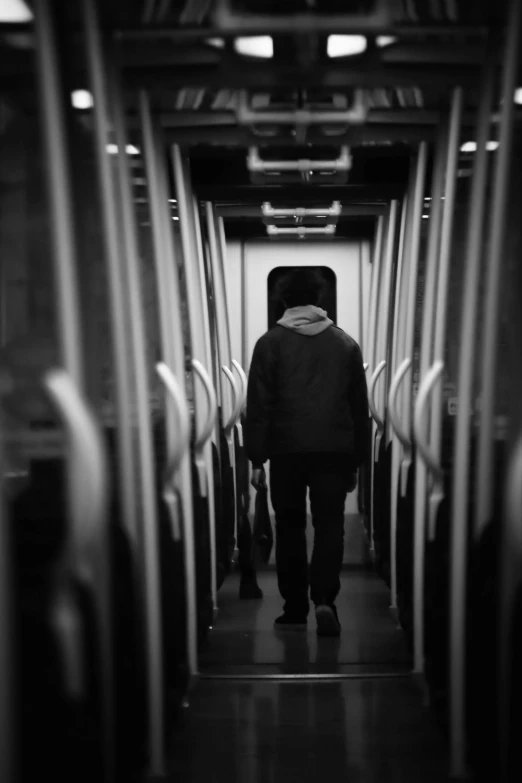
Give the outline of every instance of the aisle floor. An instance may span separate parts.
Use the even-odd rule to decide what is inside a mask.
[[[178,728],[173,747],[173,761],[169,771],[173,780],[190,783],[310,783],[317,780],[326,783],[442,783],[447,780],[447,761],[445,744],[435,725],[431,712],[421,705],[420,692],[408,677],[393,679],[353,679],[330,682],[290,681],[201,680],[196,687],[185,715],[185,726]]]
[[[347,569],[341,575],[341,589],[337,602],[342,631],[340,639],[317,638],[314,611],[310,612],[307,632],[275,631],[273,623],[282,610],[282,603],[277,587],[277,579],[275,571],[265,571],[259,575],[259,584],[265,594],[262,601],[239,601],[239,576],[235,573],[225,583],[219,593],[219,615],[200,659],[201,670],[210,673],[248,672],[287,673],[342,673],[360,667],[376,671],[394,669],[408,669],[410,661],[403,634],[392,620],[389,609],[389,590],[383,581],[371,570]]]
[[[447,746],[437,727],[432,712],[422,704],[421,692],[410,676],[411,664],[402,633],[390,618],[388,587],[370,570],[345,570],[342,575],[342,589],[337,603],[342,624],[341,639],[317,639],[314,616],[311,612],[307,631],[275,631],[272,620],[282,611],[275,572],[267,571],[258,578],[265,595],[262,601],[238,601],[239,576],[229,578],[220,592],[220,613],[200,662],[201,677],[194,688],[174,736],[169,772],[173,780],[195,783],[312,783],[444,783],[447,779]]]

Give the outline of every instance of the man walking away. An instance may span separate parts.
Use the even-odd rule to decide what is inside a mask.
[[[320,307],[321,281],[313,271],[303,268],[294,273],[282,297],[286,311],[278,323],[258,340],[254,350],[249,374],[245,438],[248,459],[252,462],[252,483],[255,488],[266,485],[264,463],[270,459],[270,492],[276,520],[276,560],[279,590],[284,600],[284,613],[274,621],[277,628],[306,628],[310,597],[315,607],[318,636],[340,636],[340,625],[334,601],[339,593],[344,544],[344,510],[347,493],[356,487],[356,469],[364,461],[368,423],[367,387],[360,347],[350,336],[332,323]],[[310,490],[310,503],[315,534],[313,552],[309,569],[306,539],[306,489]]]

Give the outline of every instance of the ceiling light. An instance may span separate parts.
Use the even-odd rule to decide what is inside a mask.
[[[391,45],[397,42],[397,37],[391,36],[377,36],[376,41],[377,46],[381,48]]]
[[[222,49],[225,47],[225,43],[224,39],[220,38],[210,38],[205,40],[205,43],[216,48]]]
[[[34,17],[32,12],[26,3],[21,0],[0,0],[0,23],[22,23],[32,21]]]
[[[139,155],[140,151],[137,147],[131,144],[127,144],[125,149],[128,155]],[[118,154],[118,144],[111,143],[106,145],[106,149],[107,153],[114,155]]]
[[[171,203],[177,203],[177,200],[172,198],[171,198],[167,200]]]
[[[522,105],[522,87],[518,87],[515,91],[514,98],[514,102],[520,105]]]
[[[84,110],[92,108],[94,103],[92,94],[88,90],[80,89],[72,92],[71,97],[72,106],[77,109]]]
[[[269,36],[252,36],[250,37],[246,37],[236,38],[234,42],[234,46],[238,54],[246,56],[261,58],[273,58],[273,39]]]
[[[422,218],[426,219],[430,217],[429,216],[428,214],[424,214],[423,213]]]
[[[177,216],[173,216],[172,219],[176,221],[179,221],[179,217]]]
[[[367,41],[365,37],[360,35],[329,35],[327,45],[327,53],[330,58],[337,58],[357,55],[365,51],[367,47]]]
[[[466,153],[471,153],[476,152],[477,148],[477,143],[474,141],[468,141],[461,145],[460,151]],[[486,149],[489,151],[495,151],[499,145],[499,141],[491,140],[486,143]]]

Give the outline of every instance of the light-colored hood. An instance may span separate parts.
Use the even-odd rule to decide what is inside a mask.
[[[319,307],[311,305],[292,307],[286,310],[283,316],[277,323],[285,328],[307,336],[314,336],[324,331],[332,325],[332,320],[328,318],[327,313]]]

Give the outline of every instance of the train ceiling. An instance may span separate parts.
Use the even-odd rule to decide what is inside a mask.
[[[339,199],[344,207],[337,224],[337,235],[373,231],[374,216],[386,201],[405,192],[412,144],[435,137],[438,122],[447,110],[452,87],[461,85],[465,92],[464,130],[472,134],[482,69],[487,55],[500,57],[506,16],[506,1],[464,0],[107,0],[100,7],[103,25],[122,70],[129,126],[137,144],[139,138],[136,92],[146,88],[163,128],[165,142],[190,147],[194,183],[200,198],[218,201],[234,226],[239,220],[246,232],[259,229],[263,201],[281,206],[320,205],[324,207]],[[30,24],[0,25],[1,64],[14,88],[21,78],[30,53]],[[350,168],[328,171],[296,164],[297,171],[269,172],[248,169],[247,156],[254,157],[269,168],[276,161],[337,161],[349,149]],[[80,23],[82,2],[64,2],[62,7],[72,28]],[[87,87],[80,59],[72,78],[77,88]],[[139,156],[133,163],[139,169]]]

